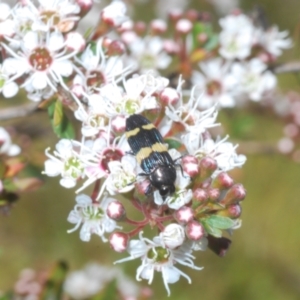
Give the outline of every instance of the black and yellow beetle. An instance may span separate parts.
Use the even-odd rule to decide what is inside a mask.
[[[151,184],[148,187],[145,194],[150,194],[153,187],[157,189],[162,197],[165,197],[171,195],[175,192],[176,168],[177,166],[168,152],[167,148],[164,144],[164,141],[158,129],[147,119],[141,115],[133,114],[126,119],[126,135],[129,145],[139,164],[145,173],[139,174],[140,175],[148,177]]]

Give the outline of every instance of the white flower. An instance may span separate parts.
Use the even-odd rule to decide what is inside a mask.
[[[115,0],[109,5],[104,8],[101,13],[102,19],[106,21],[109,24],[116,27],[119,26],[129,18],[125,15],[126,13],[126,8],[125,4],[121,1]]]
[[[59,84],[68,90],[68,88],[63,81],[63,77],[67,77],[71,75],[73,71],[73,65],[69,58],[75,55],[75,51],[64,56],[64,38],[62,34],[58,32],[53,32],[45,35],[45,39],[42,38],[42,35],[37,32],[30,31],[26,33],[21,42],[21,51],[16,52],[4,44],[1,45],[12,55],[12,58],[6,58],[6,68],[9,68],[11,74],[13,74],[17,77],[24,75],[28,75],[23,85],[30,93],[34,90],[40,91],[49,87],[55,92],[57,89],[57,84]]]
[[[177,249],[171,249],[165,248],[163,243],[160,237],[154,237],[152,241],[142,236],[142,232],[140,232],[140,240],[131,240],[128,247],[129,257],[115,262],[115,263],[119,263],[139,258],[141,258],[142,262],[141,266],[138,267],[136,277],[137,280],[146,279],[150,285],[154,277],[154,271],[161,272],[166,290],[170,296],[169,284],[177,282],[181,276],[185,277],[191,284],[191,279],[174,265],[178,263],[192,268],[198,270],[203,269],[195,266],[192,260],[194,258],[191,254],[192,243],[188,241],[184,243]]]
[[[97,94],[93,94],[88,97],[89,101],[89,106],[86,110],[83,106],[79,106],[77,110],[74,113],[75,117],[82,122],[82,126],[81,131],[82,135],[86,137],[91,137],[97,135],[101,130],[105,130],[107,122],[106,111],[106,103],[101,95]]]
[[[75,141],[65,139],[61,139],[56,145],[56,150],[54,151],[54,155],[49,154],[49,147],[45,152],[49,159],[45,161],[45,169],[43,173],[51,177],[59,175],[63,176],[60,182],[61,185],[67,188],[71,188],[75,186],[77,179],[83,176],[84,166],[80,159],[79,160],[78,152],[74,150],[74,146],[77,145]]]
[[[201,134],[209,128],[214,127],[219,125],[215,123],[218,112],[215,105],[208,109],[201,112],[198,107],[203,95],[199,90],[198,86],[194,86],[190,92],[186,96],[190,98],[185,103],[180,86],[177,89],[180,95],[179,101],[173,107],[169,102],[169,106],[165,107],[165,113],[169,120],[162,123],[160,131],[163,136],[171,130],[172,126],[172,122],[179,122],[184,126],[186,131],[191,132],[195,132]]]
[[[104,286],[104,282],[101,281],[96,278],[95,278],[89,274],[84,270],[78,270],[80,271],[75,271],[70,273],[67,277],[64,283],[64,291],[74,299],[79,300],[86,299],[91,297],[98,293]],[[103,274],[107,274],[107,271],[105,267],[103,271]]]
[[[90,298],[94,296],[106,287],[111,281],[116,280],[116,286],[123,299],[138,299],[140,292],[140,288],[122,272],[119,268],[115,267],[108,267],[95,263],[89,263],[81,270],[76,271],[69,273],[64,283],[63,287],[65,292],[73,298],[71,299],[81,300]]]
[[[170,80],[164,77],[157,76],[152,72],[150,71],[140,76],[140,80],[145,83],[144,87],[144,91],[143,92],[150,95],[154,93],[159,93],[165,89],[168,85]]]
[[[273,73],[267,70],[267,66],[260,60],[256,58],[252,58],[248,63],[234,63],[232,67],[232,73],[236,78],[240,78],[236,89],[238,94],[243,95],[248,97],[254,101],[260,101],[266,93],[270,91],[275,88],[277,82],[276,77]]]
[[[280,32],[278,28],[278,26],[273,26],[269,28],[266,31],[262,32],[259,38],[259,44],[267,51],[271,54],[277,57],[278,56],[282,54],[282,49],[287,49],[291,47],[292,45],[292,41],[288,36],[288,31],[284,31]]]
[[[164,50],[164,42],[162,38],[157,36],[152,37],[148,36],[143,39],[136,36],[134,41],[127,43],[131,53],[130,62],[133,61],[137,62],[139,70],[143,73],[150,71],[156,72],[160,69],[166,69],[171,62],[171,58]]]
[[[202,108],[206,109],[217,103],[222,107],[230,107],[234,106],[235,102],[232,91],[237,83],[237,79],[233,76],[232,76],[230,68],[231,66],[230,62],[225,62],[220,58],[215,58],[199,64],[202,73],[195,71],[192,78],[193,83],[198,86],[199,89],[203,89],[204,91],[203,95],[200,100],[198,106]]]
[[[80,232],[80,239],[85,242],[90,241],[91,234],[95,234],[100,236],[103,242],[108,242],[104,235],[107,232],[111,232],[117,228],[119,228],[114,220],[110,219],[107,215],[106,210],[109,203],[116,200],[105,196],[100,202],[93,202],[91,198],[85,194],[81,194],[76,197],[77,203],[74,208],[70,213],[68,217],[68,221],[76,226],[74,228],[68,231],[68,233],[74,232],[76,230],[82,225]]]
[[[226,172],[235,168],[236,167],[241,167],[245,162],[247,158],[243,155],[238,155],[236,152],[237,145],[235,146],[231,143],[226,141],[228,138],[228,136],[221,140],[214,141],[213,139],[208,138],[204,139],[203,136],[194,133],[183,134],[182,139],[188,151],[188,153],[195,156],[199,159],[206,157],[214,158],[217,161],[218,169],[214,172],[213,177],[220,173],[222,171]]]
[[[84,144],[81,145],[81,153],[80,158],[85,164],[85,168],[84,173],[88,178],[83,184],[76,192],[77,193],[81,191],[94,182],[99,179],[104,178],[105,180],[102,185],[98,195],[97,199],[99,199],[105,189],[107,184],[106,179],[110,173],[109,164],[113,161],[121,161],[122,158],[127,150],[129,151],[129,146],[126,139],[124,134],[120,139],[119,137],[115,138],[111,133],[109,128],[105,128],[102,132],[98,132],[100,137],[94,140],[86,140]]]
[[[47,30],[54,29],[64,33],[69,31],[73,29],[79,19],[80,7],[75,1],[69,0],[58,1],[56,0],[38,0],[38,8],[31,0],[26,1],[26,5],[22,5],[21,3],[17,4],[14,10],[17,19],[21,18],[25,25],[31,24],[31,29],[36,30],[49,31]],[[31,20],[32,24],[28,21]],[[27,22],[23,21],[27,19]]]
[[[163,231],[160,234],[161,241],[164,243],[165,247],[170,249],[174,249],[182,245],[185,239],[185,233],[184,228],[180,225],[176,223],[172,223],[168,225],[167,225]]]
[[[0,93],[2,93],[5,98],[9,98],[13,97],[18,93],[19,89],[18,85],[12,80],[14,80],[13,76],[11,79],[9,75],[9,70],[7,70],[5,60],[4,61],[2,66],[0,63]]]
[[[126,193],[134,188],[134,184],[136,180],[136,174],[135,170],[136,166],[136,161],[134,157],[123,156],[121,161],[112,161],[108,163],[108,168],[109,166],[110,173],[107,178],[106,183],[106,187],[108,191],[111,195],[115,195],[121,193]]]
[[[84,50],[85,46],[86,46],[86,42],[83,36],[83,35],[78,32],[74,31],[70,32],[66,35],[66,45],[68,49],[72,51],[75,50],[79,52]]]
[[[169,208],[176,210],[187,204],[191,201],[193,195],[192,190],[188,189],[189,190],[181,189],[183,190],[176,191],[173,195],[169,196],[164,200],[162,198],[156,190],[154,193],[154,202],[158,205],[163,205],[161,204],[168,205]]]
[[[230,33],[238,33],[242,31],[247,30],[251,31],[254,28],[251,19],[247,16],[243,14],[231,14],[219,20],[219,23],[223,31],[226,31]]]
[[[85,70],[84,74],[78,75],[74,78],[74,85],[81,85],[86,93],[90,95],[94,92],[99,90],[102,86],[109,83],[113,81],[118,81],[118,76],[121,75],[125,76],[129,72],[131,68],[129,67],[124,69],[122,60],[121,60],[120,56],[112,56],[107,58],[104,52],[102,38],[97,43],[95,51],[89,44],[80,57],[75,59],[79,64],[83,66]]]
[[[18,155],[21,151],[21,150],[19,146],[15,144],[12,144],[11,138],[8,132],[2,127],[0,127],[0,155],[3,154],[5,154],[9,156],[14,156]]]
[[[219,37],[220,45],[220,49],[219,51],[220,55],[227,59],[232,60],[237,58],[240,59],[244,59],[250,55],[253,43],[254,37],[254,31],[255,29],[249,17],[240,13],[239,15],[230,15],[224,18],[220,19],[219,23],[222,28]]]
[[[100,92],[102,96],[107,102],[108,107],[107,111],[109,115],[113,116],[121,114],[128,115],[136,113],[140,113],[145,110],[149,110],[153,109],[158,108],[158,104],[156,98],[152,94],[160,89],[160,85],[157,85],[155,90],[153,90],[149,93],[144,94],[145,90],[148,91],[149,87],[148,81],[147,81],[142,74],[141,76],[135,76],[127,80],[123,80],[125,91],[122,91],[117,85],[113,84],[108,84],[103,87]]]
[[[9,37],[13,36],[16,30],[16,24],[14,20],[10,18],[12,12],[11,9],[8,4],[4,3],[0,3],[0,38],[1,40],[3,36]]]

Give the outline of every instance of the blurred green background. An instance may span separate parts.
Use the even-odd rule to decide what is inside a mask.
[[[242,227],[234,233],[231,249],[223,259],[209,251],[197,253],[196,265],[205,267],[203,271],[197,271],[181,267],[193,280],[192,286],[183,279],[171,286],[172,296],[167,298],[159,273],[155,275],[155,279],[152,285],[154,292],[154,299],[199,299],[289,300],[300,299],[300,195],[300,165],[281,155],[270,153],[266,154],[249,154],[245,167],[231,174],[237,181],[243,183],[247,190],[247,196],[243,204]],[[110,250],[108,244],[103,244],[95,235],[90,243],[80,242],[78,231],[69,235],[65,232],[73,226],[65,220],[74,205],[74,194],[62,188],[56,179],[43,178],[46,184],[37,191],[24,194],[8,217],[0,216],[0,290],[4,291],[12,287],[21,269],[29,267],[39,270],[48,268],[59,259],[67,260],[72,270],[81,268],[86,262],[94,261],[106,265],[111,265],[113,261],[127,255],[119,255]],[[238,141],[243,147],[243,142],[255,140],[274,144],[282,134],[282,123],[270,112],[253,108],[248,111],[225,111],[220,114],[220,119],[233,140]],[[46,121],[46,113],[42,112],[16,121],[18,131],[33,134],[33,141],[29,142],[27,156],[37,166],[30,171],[39,173],[44,158],[43,150],[50,145],[52,149],[57,140]],[[293,36],[299,23],[300,9],[299,0],[241,0],[240,5],[246,12],[252,9],[254,4],[260,4],[266,11],[270,24],[277,24],[281,30],[288,29]],[[146,3],[137,3],[135,17],[139,19],[151,20],[153,16],[153,1]],[[279,76],[280,86],[283,91],[292,89],[299,91],[300,87],[292,74]],[[284,61],[299,59],[299,44],[295,41],[295,47],[284,54],[279,60]],[[191,2],[190,7],[210,11],[217,17],[210,4],[203,0]],[[123,264],[125,272],[134,279],[139,261]],[[14,105],[18,100],[1,100],[1,106]]]

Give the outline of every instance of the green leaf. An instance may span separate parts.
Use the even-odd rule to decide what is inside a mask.
[[[174,139],[168,138],[167,137],[164,141],[167,145],[168,143],[169,149],[177,149],[175,150],[181,149],[179,148],[183,145],[180,142]]]
[[[48,113],[50,117],[53,130],[59,138],[64,138],[71,139],[75,137],[75,131],[72,124],[63,110],[63,106],[61,102],[62,101],[57,100],[50,105],[49,105],[48,109]]]
[[[211,24],[199,22],[198,22],[194,24],[192,32],[193,42],[193,50],[197,49],[199,44],[198,36],[203,33],[204,34],[208,37],[208,41],[205,46],[205,49],[208,50],[213,50],[218,44],[218,35],[213,33],[213,28],[211,25]]]
[[[219,38],[217,34],[212,34],[214,35],[211,35],[209,39],[205,45],[204,47],[207,51],[211,51],[215,49],[215,47],[216,49],[219,43]]]
[[[235,222],[231,219],[227,217],[215,215],[211,215],[204,220],[205,224],[206,224],[211,227],[219,229],[228,229],[234,226]]]
[[[53,119],[53,126],[56,127],[60,127],[63,121],[63,115],[64,117],[63,110],[63,106],[61,101],[57,100],[54,104]]]
[[[207,233],[218,238],[221,237],[222,237],[222,232],[221,230],[210,226],[209,224],[205,223],[205,221],[203,221],[201,222],[205,229]]]
[[[85,40],[86,39],[87,40],[89,38],[93,31],[93,27],[89,27],[85,32],[83,36]]]
[[[192,31],[193,46],[193,50],[197,48],[198,43],[198,39],[199,33],[200,35],[203,31],[204,33],[204,24],[200,22],[198,22],[194,24]]]
[[[198,22],[194,24],[192,32],[194,37],[198,36],[201,33],[205,32],[205,27],[204,23],[200,22]]]
[[[88,46],[93,53],[95,56],[97,52],[97,43],[94,41],[90,41],[87,46]]]

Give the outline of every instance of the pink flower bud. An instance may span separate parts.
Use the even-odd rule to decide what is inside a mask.
[[[167,28],[167,25],[165,21],[160,19],[155,19],[157,20],[153,20],[150,25],[151,29],[151,30],[153,33],[154,34],[161,34],[165,32],[166,32]]]
[[[219,174],[218,175],[215,179],[214,178],[213,185],[214,187],[224,189],[224,188],[228,189],[229,188],[233,185],[234,181],[233,180],[227,173],[223,172]]]
[[[199,171],[199,163],[198,159],[195,156],[189,155],[182,157],[182,163],[183,171],[189,175],[190,177],[194,177],[194,176],[198,175]]]
[[[192,29],[193,26],[191,21],[187,19],[182,19],[178,20],[178,21],[176,25],[176,30],[180,33],[185,34],[189,33]]]
[[[138,37],[135,32],[131,31],[127,31],[127,32],[122,33],[121,37],[123,42],[127,45],[128,45],[136,41]]]
[[[82,17],[86,15],[90,10],[92,8],[93,4],[94,1],[92,0],[76,0],[76,2],[80,7],[80,16]]]
[[[233,219],[238,218],[240,217],[242,210],[240,205],[238,204],[234,204],[229,206],[223,210],[217,212],[217,215],[231,218]]]
[[[109,45],[112,43],[112,39],[106,36],[106,37],[103,38],[102,42],[102,46],[104,49],[108,49]]]
[[[175,54],[179,52],[180,51],[180,47],[179,46],[175,41],[171,40],[165,40],[163,44],[163,47],[166,52],[170,54]]]
[[[195,221],[190,221],[186,226],[186,234],[188,238],[194,241],[198,241],[199,240],[205,235],[205,231],[203,227],[199,222]]]
[[[179,209],[175,211],[174,216],[175,218],[179,223],[184,225],[193,220],[193,216],[194,217],[192,208],[191,208],[187,206],[184,206]]]
[[[183,11],[177,8],[175,8],[169,11],[169,17],[172,21],[176,21],[180,18],[181,18],[183,14],[182,12]]]
[[[208,199],[208,194],[204,189],[198,188],[193,191],[193,199],[196,201],[201,203],[201,204],[206,202]]]
[[[209,189],[208,192],[209,200],[213,202],[214,202],[219,199],[220,195],[220,190],[216,188],[211,188],[213,189]]]
[[[197,10],[193,9],[189,9],[186,13],[187,20],[188,18],[191,21],[197,21],[199,17],[199,14]]]
[[[200,162],[200,164],[201,168],[205,169],[209,169],[210,170],[215,171],[217,167],[217,163],[215,159],[208,157],[203,158]]]
[[[165,105],[170,105],[168,104],[174,105],[178,102],[180,97],[178,93],[175,89],[168,87],[167,87],[160,93],[159,98],[161,102]]]
[[[118,32],[121,33],[128,31],[130,31],[134,30],[134,24],[132,20],[128,20],[124,22],[118,27]]]
[[[137,22],[136,22],[134,27],[135,31],[138,35],[140,35],[144,34],[147,28],[147,26],[145,22],[139,21]]]
[[[126,50],[125,47],[124,43],[120,41],[114,40],[116,41],[112,41],[108,46],[108,50],[107,54],[110,56],[118,56],[124,54]]]
[[[108,216],[112,219],[117,221],[122,220],[125,215],[126,215],[126,211],[122,203],[118,201],[113,201],[108,204],[106,212]]]
[[[69,51],[76,51],[80,52],[84,50],[86,44],[85,40],[81,34],[77,32],[71,32],[66,35],[66,38],[65,42],[66,46]]]
[[[242,209],[240,205],[239,204],[236,204],[232,205],[227,208],[230,216],[232,218],[236,218],[240,217],[241,213],[242,213]]]
[[[125,251],[127,248],[129,242],[129,238],[128,234],[121,232],[115,232],[110,235],[109,240],[110,245],[113,250],[120,253]]]
[[[118,115],[114,117],[113,117],[111,122],[112,130],[116,133],[124,133],[125,131],[126,124],[126,120],[125,116]]]
[[[112,3],[104,8],[101,13],[102,21],[108,25],[110,26],[117,27],[127,20],[127,18],[125,15],[126,11],[126,7],[124,3],[120,1],[113,1]]]
[[[148,189],[149,185],[151,185],[151,182],[147,179],[143,180],[138,180],[135,185],[136,189],[135,189],[138,194],[144,196],[146,192]]]
[[[246,195],[246,191],[243,186],[242,184],[235,184],[229,189],[224,197],[219,203],[226,206],[229,205],[236,203],[244,199]]]
[[[215,159],[208,157],[204,157],[206,158],[201,159],[200,164],[200,170],[201,178],[207,178],[211,176],[213,172],[217,169],[217,163]]]

